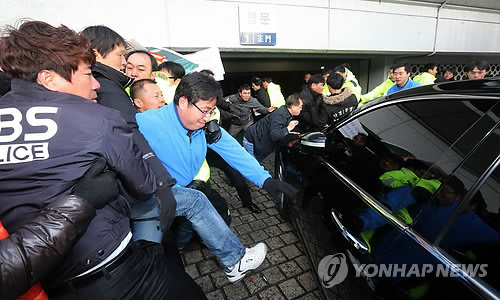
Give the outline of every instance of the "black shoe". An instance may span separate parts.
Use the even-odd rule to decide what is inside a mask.
[[[249,209],[252,213],[256,213],[257,214],[261,213],[261,209],[255,204],[253,203],[249,203],[251,204],[244,205],[242,206]]]

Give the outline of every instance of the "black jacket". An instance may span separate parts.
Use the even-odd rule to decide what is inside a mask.
[[[101,86],[97,91],[98,98],[97,99],[98,103],[104,106],[118,110],[132,131],[134,141],[137,145],[143,154],[143,158],[149,163],[157,178],[158,183],[164,182],[171,186],[175,185],[175,181],[154,153],[149,144],[139,130],[135,117],[137,111],[132,100],[126,92],[125,89],[132,83],[132,79],[120,72],[112,68],[101,63],[96,63],[92,69],[92,73]],[[172,197],[171,201],[176,202]]]
[[[269,95],[266,89],[262,87],[258,90],[256,97],[256,98],[259,102],[260,103],[267,108],[271,107],[271,103]]]
[[[41,210],[39,215],[28,222],[7,238],[0,240],[0,299],[14,299],[25,293],[28,289],[47,275],[53,269],[63,262],[65,255],[71,251],[74,243],[85,231],[92,218],[97,214],[95,208],[87,202],[76,196],[71,195],[58,197]]]
[[[245,138],[250,142],[254,144],[254,153],[258,156],[266,156],[275,150],[275,148],[281,144],[289,134],[287,127],[291,120],[292,116],[286,106],[281,106],[272,113],[264,117],[264,118],[253,124],[245,131]]]
[[[326,109],[328,112],[329,122],[334,122],[338,120],[341,116],[348,113],[357,108],[358,102],[357,97],[352,92],[352,90],[347,87],[342,89],[341,88],[341,92],[337,94],[333,94],[329,96],[324,97],[323,99],[326,105]]]
[[[305,132],[309,131],[320,130],[324,128],[328,121],[328,113],[326,109],[325,105],[323,101],[323,96],[312,91],[310,87],[305,87],[300,94],[300,96],[303,101],[303,105],[301,113],[298,117],[299,123],[296,129],[301,132]]]
[[[135,200],[144,201],[150,198],[155,191],[156,182],[152,171],[144,161],[132,138],[132,133],[117,111],[93,103],[86,99],[69,94],[50,91],[38,84],[14,78],[12,82],[12,90],[0,99],[0,108],[4,109],[8,118],[16,120],[7,128],[3,129],[0,143],[0,219],[10,233],[14,232],[38,215],[41,209],[52,202],[61,194],[66,194],[90,167],[93,161],[98,157],[104,157],[110,169],[115,171],[122,187],[118,198],[108,203],[102,208],[97,210],[97,214],[88,227],[86,232],[67,256],[63,265],[54,272],[53,280],[66,279],[82,273],[103,261],[120,243],[130,231],[129,217],[130,209],[125,194],[125,189]]]

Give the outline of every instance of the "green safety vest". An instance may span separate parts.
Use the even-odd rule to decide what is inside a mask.
[[[209,180],[210,176],[210,168],[206,160],[207,159],[205,159],[198,173],[193,180],[199,180],[205,182],[206,182]]]
[[[414,76],[412,80],[417,82],[421,84],[422,85],[427,85],[434,84],[436,77],[433,75],[427,72],[424,72]]]
[[[271,106],[274,107],[278,108],[284,105],[285,105],[285,100],[283,94],[282,95],[280,86],[271,82],[268,86],[267,91],[269,95],[270,101]]]
[[[394,85],[394,82],[388,77],[386,81],[376,87],[370,92],[361,96],[361,101],[358,106],[361,106],[372,100],[380,97],[386,94],[389,89]]]
[[[206,160],[207,159],[205,159],[198,173],[195,177],[194,180],[200,180],[204,182],[208,181],[211,175],[210,170],[210,168]],[[210,120],[217,120],[217,123],[220,123],[220,110],[216,107],[215,106],[214,113],[210,118]]]
[[[342,87],[342,88],[347,87],[348,87],[352,90],[353,94],[357,97],[359,103],[361,97],[361,93],[362,89],[358,81],[353,73],[347,68],[345,68],[346,72],[346,76],[345,81]]]
[[[330,96],[331,94],[329,89],[327,83],[324,84],[323,93],[322,91],[323,96]]]
[[[418,186],[427,189],[430,193],[434,193],[438,189],[441,184],[440,180],[432,179],[424,179],[417,176],[410,170],[406,168],[402,168],[399,170],[395,170],[386,172],[379,177],[379,178],[384,185],[391,188],[396,188],[400,187],[404,185],[410,185],[414,187]]]

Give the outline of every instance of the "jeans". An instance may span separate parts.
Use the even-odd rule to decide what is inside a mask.
[[[259,155],[258,154],[254,152],[254,145],[253,143],[249,141],[244,137],[243,140],[243,146],[247,152],[251,155],[260,163],[267,157],[267,155],[263,156]]]
[[[224,266],[229,267],[234,266],[245,254],[245,249],[239,240],[229,228],[205,195],[199,191],[175,185],[172,189],[177,205],[175,215],[186,217],[210,251],[215,255]],[[151,241],[151,237],[158,239],[157,234],[159,231],[155,222],[144,222],[136,219],[133,223],[133,233],[132,238],[134,241],[139,240],[147,240]],[[132,215],[137,218],[159,218],[159,212],[158,205],[154,197],[144,203],[134,204]],[[184,237],[189,241],[191,235]],[[185,233],[191,233],[187,229]],[[136,228],[138,224],[141,228]]]
[[[219,260],[224,266],[229,267],[233,266],[242,258],[245,253],[245,249],[234,233],[232,232],[207,198],[202,192],[196,190],[178,186],[171,188],[177,204],[176,211],[176,216],[184,216],[190,221],[193,227],[209,250],[216,255]]]
[[[231,219],[228,207],[227,202],[217,191],[212,189],[210,182],[204,182],[201,184],[196,184],[193,186],[189,185],[186,187],[200,191],[205,195],[221,217],[228,226],[230,225]],[[177,247],[179,250],[184,248],[191,240],[193,236],[193,228],[190,222],[184,217],[177,217],[173,225],[174,230],[176,237],[175,239]]]

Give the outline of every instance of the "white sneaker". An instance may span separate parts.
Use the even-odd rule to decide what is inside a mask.
[[[230,268],[226,267],[224,271],[227,276],[229,281],[232,283],[236,282],[242,279],[248,271],[258,268],[263,262],[266,256],[267,252],[267,247],[264,243],[260,243],[251,248],[246,248],[245,254],[242,258],[237,264]]]

